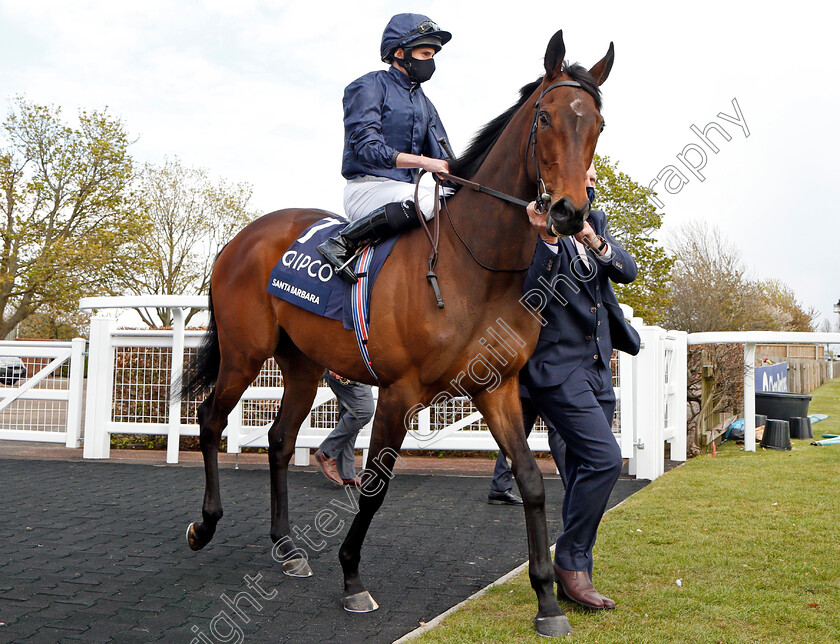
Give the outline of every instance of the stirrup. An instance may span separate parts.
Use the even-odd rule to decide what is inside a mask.
[[[356,248],[349,258],[339,266],[333,265],[334,271],[340,277],[351,284],[354,284],[358,282],[358,276],[350,266],[350,265],[361,253],[369,244],[364,245]]]
[[[334,268],[336,274],[349,283],[354,284],[358,282],[358,277],[351,267],[349,266],[357,256],[359,253],[355,253],[348,258],[344,263],[339,266]]]

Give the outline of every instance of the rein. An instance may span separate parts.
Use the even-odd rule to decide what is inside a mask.
[[[435,182],[434,207],[434,233],[430,232],[429,227],[419,205],[419,192],[420,180],[425,172],[425,170],[421,170],[418,176],[415,186],[414,204],[416,213],[423,229],[430,242],[432,249],[428,258],[429,268],[426,277],[430,284],[433,290],[438,308],[443,310],[444,304],[438,283],[438,278],[434,271],[438,260],[439,255],[438,251],[440,227],[440,183],[437,177]]]
[[[446,173],[439,173],[441,176],[435,175],[436,186],[440,186],[441,178],[462,185],[474,191],[479,192],[522,207],[527,207],[529,202],[523,200],[502,192],[489,188],[477,183]],[[482,268],[490,272],[509,273],[523,272],[528,270],[530,263],[522,268],[507,269],[488,266],[479,260],[467,242],[459,233],[453,221],[448,206],[444,198],[444,207],[449,221],[457,237],[467,250],[476,263]],[[439,214],[440,208],[436,205],[435,216]],[[436,198],[438,189],[436,188]]]
[[[435,181],[433,231],[431,231],[419,206],[419,190],[420,180],[427,171],[421,170],[416,181],[414,198],[415,210],[424,231],[432,247],[429,257],[429,269],[426,276],[433,290],[438,308],[443,310],[444,304],[438,282],[437,276],[434,271],[439,257],[440,209],[440,183],[444,180],[461,185],[470,189],[522,207],[527,207],[529,202],[505,193],[447,173],[433,173]],[[572,81],[561,81],[551,85],[541,92],[536,104],[526,147],[526,151],[533,146],[533,153],[537,182],[536,210],[541,214],[547,212],[546,203],[550,201],[550,195],[546,192],[544,183],[541,178],[538,159],[536,153],[536,141],[541,101],[548,92],[559,87],[572,87],[581,88],[580,82]],[[453,230],[472,258],[484,270],[501,273],[515,273],[528,271],[530,263],[522,268],[506,269],[488,266],[480,260],[457,230],[448,207],[444,199],[444,207]]]
[[[459,184],[474,191],[486,194],[519,206],[526,207],[529,202],[512,196],[508,194],[489,188],[475,182],[468,180],[446,173],[435,173],[436,177],[439,176],[448,181]]]
[[[438,308],[443,309],[444,305],[435,270],[439,255],[438,251],[440,227],[440,188],[442,181],[447,180],[464,186],[468,188],[526,208],[529,202],[465,179],[446,173],[433,173],[435,183],[433,225],[431,231],[419,206],[419,187],[422,176],[427,172],[421,169],[416,182],[414,199],[415,211],[423,229],[431,245],[431,249],[428,261],[429,267],[426,277],[432,287]],[[522,268],[506,269],[487,266],[477,257],[469,245],[460,234],[456,228],[447,204],[444,198],[444,206],[449,221],[457,237],[467,250],[475,262],[482,268],[490,272],[509,273],[523,272],[529,269],[530,263]]]

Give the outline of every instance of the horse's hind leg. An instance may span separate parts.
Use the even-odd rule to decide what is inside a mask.
[[[218,522],[223,514],[220,493],[218,469],[218,451],[222,432],[227,425],[229,415],[246,389],[258,374],[264,361],[255,359],[241,360],[242,364],[234,366],[222,359],[218,378],[214,390],[200,406],[198,412],[198,417],[200,428],[200,445],[203,456],[205,471],[205,491],[202,510],[202,520],[188,525],[186,537],[191,550],[200,550],[212,540]]]
[[[290,527],[288,511],[288,466],[293,453],[298,432],[302,422],[310,412],[317,390],[318,383],[323,372],[323,367],[308,358],[289,342],[279,347],[275,359],[279,364],[284,377],[284,392],[280,410],[268,433],[271,486],[271,538],[275,546],[275,557],[278,548],[283,557],[282,569],[286,575],[298,577],[307,577],[312,575],[305,552],[295,547],[290,535]]]

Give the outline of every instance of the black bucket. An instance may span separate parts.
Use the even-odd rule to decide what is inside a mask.
[[[755,414],[755,424],[756,428],[760,427],[765,425],[767,420],[767,416],[763,414]]]
[[[785,420],[768,419],[766,423],[760,446],[764,448],[779,450],[791,450],[792,446],[790,440],[790,429],[789,422]]]
[[[814,438],[813,434],[810,417],[792,417],[789,422],[790,432],[790,437],[797,439],[805,439]]]
[[[793,417],[803,417],[808,416],[808,411],[811,395],[785,392],[755,392],[755,413],[765,415],[770,419],[779,419],[788,421]]]

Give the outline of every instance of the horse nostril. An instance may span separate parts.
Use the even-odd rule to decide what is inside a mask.
[[[552,204],[551,212],[558,218],[573,218],[577,213],[577,209],[572,204],[568,198],[564,196],[560,199]]]

